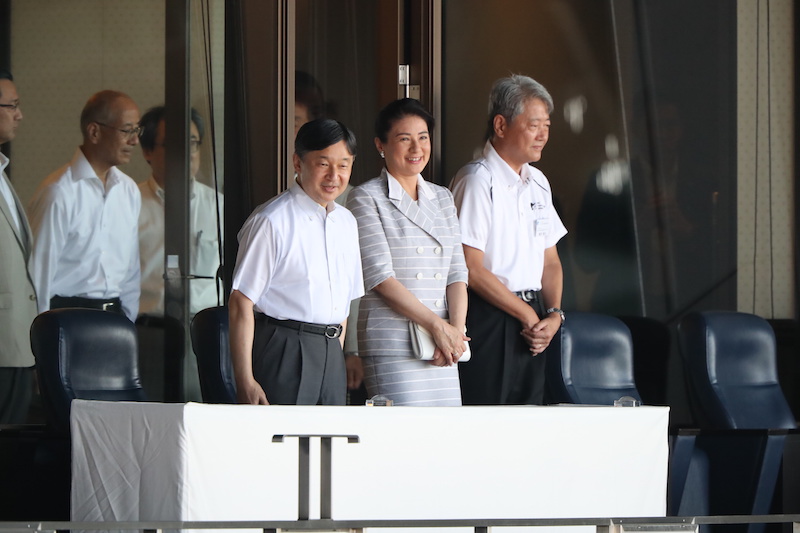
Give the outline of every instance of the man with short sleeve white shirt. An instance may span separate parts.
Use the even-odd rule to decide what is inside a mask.
[[[490,99],[488,138],[482,157],[468,164],[457,173],[451,185],[459,214],[465,257],[469,271],[469,309],[467,327],[474,359],[467,365],[459,365],[463,404],[539,404],[543,403],[545,351],[564,320],[561,305],[563,274],[556,244],[567,232],[554,208],[550,185],[543,173],[529,164],[538,160],[549,137],[550,114],[553,108],[552,98],[541,84],[525,76],[514,75],[495,82]]]
[[[95,94],[87,102],[81,114],[82,143],[69,163],[45,179],[36,191],[30,205],[30,221],[35,238],[30,268],[37,290],[39,312],[61,307],[88,307],[124,314],[134,322],[139,309],[140,283],[138,225],[141,197],[135,181],[115,167],[128,162],[138,142],[139,128],[139,110],[131,98],[121,92],[106,90]]]
[[[343,349],[344,334],[351,301],[364,295],[357,225],[352,213],[333,201],[348,185],[356,148],[354,136],[343,124],[332,120],[315,120],[304,125],[297,134],[293,160],[298,184],[255,210],[239,232],[239,249],[229,305],[231,350],[239,402],[253,404],[344,405],[346,398],[346,375]]]

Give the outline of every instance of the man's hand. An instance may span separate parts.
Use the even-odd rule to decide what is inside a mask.
[[[269,405],[265,393],[260,385],[254,378],[243,383],[239,383],[237,379],[237,400],[240,404],[261,405]]]
[[[559,316],[551,315],[541,320],[540,320],[531,327],[522,330],[521,334],[529,346],[530,351],[534,356],[543,352],[549,345],[561,325],[561,320]]]
[[[360,358],[354,355],[346,355],[345,360],[347,379],[347,386],[348,390],[355,390],[360,387],[364,376],[363,364]]]

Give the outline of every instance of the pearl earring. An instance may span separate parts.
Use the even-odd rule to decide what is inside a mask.
[[[384,151],[380,151],[380,156],[381,158],[385,158],[385,154]]]

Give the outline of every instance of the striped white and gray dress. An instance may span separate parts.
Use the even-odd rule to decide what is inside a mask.
[[[365,383],[369,395],[382,394],[392,399],[396,405],[423,406],[462,405],[457,367],[435,367],[428,362],[415,359],[411,348],[408,319],[392,310],[372,288],[391,277],[396,278],[424,304],[442,318],[447,318],[446,288],[450,283],[467,282],[467,270],[461,245],[459,224],[451,192],[446,188],[418,179],[418,201],[414,201],[384,169],[381,175],[351,190],[346,205],[357,219],[366,295],[361,299],[358,320],[358,345],[365,372]],[[389,179],[394,182],[390,190]]]

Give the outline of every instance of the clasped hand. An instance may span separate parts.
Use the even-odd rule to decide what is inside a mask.
[[[549,316],[540,320],[528,328],[523,328],[521,334],[528,345],[531,352],[534,356],[540,354],[546,350],[559,328],[561,324],[559,317]]]
[[[451,366],[456,363],[466,349],[464,342],[471,340],[466,335],[450,324],[442,319],[432,333],[436,347],[431,364],[435,366]]]

